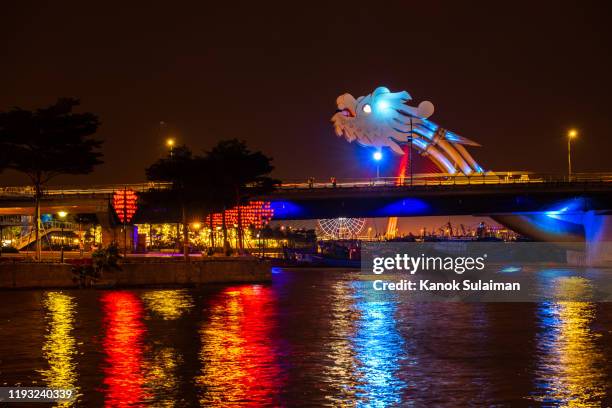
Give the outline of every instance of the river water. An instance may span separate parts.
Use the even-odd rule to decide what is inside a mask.
[[[357,279],[357,271],[275,269],[273,284],[246,284],[188,289],[1,291],[0,295],[0,385],[66,387],[75,389],[79,396],[72,406],[234,406],[238,403],[250,406],[460,406],[472,405],[523,406],[612,406],[612,303],[411,303],[398,301],[394,298],[370,300]]]

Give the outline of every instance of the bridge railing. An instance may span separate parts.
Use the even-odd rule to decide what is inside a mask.
[[[161,189],[170,187],[171,183],[164,183],[151,182],[147,183],[125,184],[96,185],[89,187],[61,186],[54,186],[44,189],[43,196],[81,195],[102,194],[112,194],[116,191],[124,189],[131,189],[137,192],[144,192],[153,189]],[[12,186],[8,187],[0,187],[0,197],[34,197],[35,189],[31,186]]]
[[[442,186],[449,185],[518,184],[549,183],[612,183],[612,173],[575,173],[570,176],[566,175],[542,174],[536,173],[508,171],[510,172],[491,172],[475,174],[467,176],[462,174],[437,173],[415,174],[411,177],[384,177],[365,179],[343,179],[323,181],[313,180],[285,182],[279,188],[284,189],[323,188],[338,187],[368,187],[387,186],[391,187],[404,186]]]
[[[566,175],[545,174],[520,171],[500,171],[474,174],[468,176],[461,174],[437,173],[420,173],[403,177],[356,178],[338,179],[334,183],[331,179],[323,180],[310,180],[306,179],[285,181],[278,187],[282,189],[291,189],[345,187],[416,186],[475,185],[489,184],[493,185],[510,184],[555,183],[612,183],[612,173],[575,173],[570,176]],[[127,188],[139,192],[144,192],[153,189],[163,189],[171,187],[171,183],[150,183],[102,185],[96,185],[89,187],[75,187],[57,186],[46,188],[43,194],[47,196],[80,196],[105,194],[110,195],[119,190]],[[0,187],[0,197],[8,198],[33,197],[34,193],[34,188],[30,186],[18,186],[14,187]]]

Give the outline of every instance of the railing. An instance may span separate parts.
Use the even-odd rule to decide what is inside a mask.
[[[67,231],[74,231],[79,229],[77,224],[68,222],[52,221],[41,223],[41,228],[39,232],[39,239],[48,234],[52,232],[64,230]],[[15,245],[17,249],[21,249],[28,245],[36,240],[35,235],[34,228],[30,227],[24,235],[23,233]]]
[[[46,188],[43,192],[43,196],[81,195],[104,194],[113,194],[116,190],[131,189],[137,192],[144,192],[153,189],[162,189],[170,187],[172,183],[158,183],[150,182],[148,183],[127,184],[115,185],[96,185],[89,187],[59,186]],[[14,187],[0,187],[0,197],[33,197],[35,193],[35,189],[31,186],[16,186]]]
[[[505,172],[489,172],[470,175],[442,173],[422,173],[404,177],[386,177],[363,179],[338,179],[335,183],[330,179],[323,181],[305,179],[283,182],[278,189],[301,189],[339,187],[366,187],[387,186],[391,187],[463,185],[504,184],[562,183],[612,183],[612,173],[576,173],[571,176],[533,173],[521,171],[509,171]],[[171,187],[171,183],[148,183],[114,185],[96,185],[89,187],[50,187],[44,191],[44,196],[110,195],[117,191],[125,188],[132,189],[137,192],[143,192],[153,189],[163,189]],[[34,188],[30,186],[20,186],[18,187],[0,187],[0,197],[34,197]]]
[[[526,184],[549,183],[612,183],[612,173],[581,173],[570,176],[564,176],[523,172],[489,172],[471,175],[439,173],[415,174],[411,177],[385,177],[366,179],[344,179],[321,182],[315,180],[294,182],[284,182],[279,189],[309,189],[337,187],[344,188],[374,187],[385,186],[391,187],[430,186],[477,185]]]

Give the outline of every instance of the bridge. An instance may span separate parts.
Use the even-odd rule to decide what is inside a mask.
[[[485,171],[466,148],[480,146],[476,142],[437,125],[428,118],[434,113],[433,103],[424,101],[414,107],[407,103],[413,98],[406,92],[391,92],[388,88],[378,87],[371,94],[356,98],[349,94],[340,95],[336,101],[338,109],[331,119],[337,136],[374,150],[373,160],[382,160],[384,150],[393,152],[401,158],[396,177],[346,180],[284,182],[275,192],[253,199],[269,202],[275,220],[389,217],[387,232],[394,231],[398,217],[445,215],[486,215],[519,233],[543,241],[581,241],[591,245],[612,240],[612,173],[573,173],[568,165],[570,176],[517,172]],[[54,187],[45,191],[41,203],[41,213],[65,211],[75,214],[95,214],[102,228],[103,244],[117,239],[117,227],[111,206],[113,192],[128,188],[137,192],[168,188],[169,183],[141,183],[143,184],[93,186],[88,188],[74,187]],[[34,215],[34,190],[30,187],[0,187],[0,215]],[[136,215],[135,223],[178,222],[142,208]],[[438,172],[413,174],[413,152],[427,159]]]
[[[612,240],[612,173],[574,174],[570,177],[522,172],[489,172],[470,176],[442,173],[416,174],[412,177],[338,180],[334,182],[286,182],[270,195],[255,198],[270,202],[275,220],[294,220],[332,218],[410,217],[440,215],[478,215],[487,216],[519,233],[537,240],[552,242],[586,242],[592,257],[612,262],[612,254],[608,254],[599,244]],[[115,191],[129,188],[139,192],[167,188],[169,184],[144,183],[127,185],[108,185],[87,187],[54,187],[45,191],[41,204],[41,213],[54,213],[65,211],[75,214],[95,214],[102,229],[102,241],[106,244],[126,237],[115,222],[111,207],[111,198]],[[29,187],[0,187],[0,215],[34,215],[33,190]],[[141,210],[136,217],[136,223],[160,222],[151,214]]]
[[[589,235],[589,225],[599,228],[603,220],[612,210],[612,173],[596,173],[574,174],[570,177],[522,172],[490,172],[468,176],[442,173],[416,174],[410,178],[349,179],[333,182],[285,182],[276,191],[259,199],[270,201],[275,220],[289,220],[352,217],[366,218],[385,217],[408,217],[438,215],[476,215],[489,216],[519,233],[544,241],[581,241]],[[110,204],[111,197],[115,191],[127,188],[140,192],[170,187],[163,183],[141,183],[143,184],[93,186],[88,188],[76,187],[56,187],[46,190],[41,205],[41,213],[55,213],[59,211],[95,214],[107,236],[114,224]],[[34,211],[33,191],[31,187],[0,187],[0,215],[32,215]],[[151,221],[150,214],[142,212],[137,215],[137,222],[144,223]]]

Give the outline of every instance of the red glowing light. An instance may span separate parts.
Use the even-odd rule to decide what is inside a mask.
[[[114,192],[113,199],[113,207],[119,219],[123,223],[129,223],[132,219],[138,208],[137,203],[137,194],[134,190],[125,188],[127,189],[118,190]]]
[[[145,328],[142,321],[143,315],[143,309],[140,299],[132,293],[126,292],[109,292],[102,295],[101,299],[103,306],[104,315],[105,335],[103,341],[103,347],[106,355],[105,364],[103,369],[105,377],[103,381],[106,387],[105,398],[105,405],[114,407],[129,406],[135,406],[142,403],[146,396],[143,388],[145,383],[142,364],[143,358],[143,343]]]
[[[241,228],[246,228],[252,226],[256,228],[261,228],[269,222],[273,215],[273,210],[270,205],[270,202],[258,201],[253,201],[245,205],[233,208],[225,211],[225,218],[227,227],[232,227],[239,224],[239,219],[238,208],[240,208]],[[215,213],[213,216],[213,227],[222,226],[223,222],[223,213]]]
[[[273,291],[268,287],[258,285],[232,286],[223,291],[220,296],[211,302],[211,319],[200,332],[203,340],[201,359],[203,363],[202,373],[197,382],[208,391],[200,402],[206,406],[233,406],[241,403],[250,406],[280,406],[278,396],[286,381],[286,374],[280,366],[276,356],[281,353],[272,340],[275,324],[274,313],[277,306]]]

